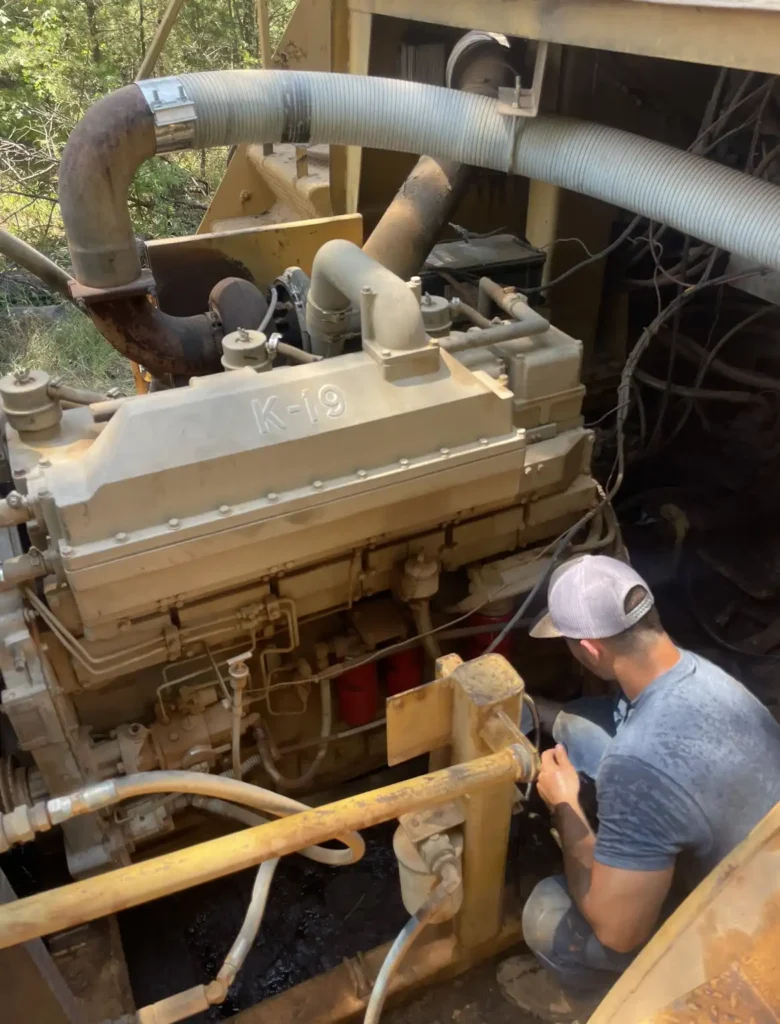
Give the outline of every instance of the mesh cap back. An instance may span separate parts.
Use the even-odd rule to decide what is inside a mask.
[[[566,562],[552,573],[548,590],[548,613],[530,630],[533,637],[549,637],[562,636],[572,639],[603,639],[618,635],[640,621],[654,605],[654,599],[646,582],[630,565],[610,557],[601,555],[583,555]],[[625,600],[630,591],[639,585],[646,590],[646,596],[631,611],[625,611]]]

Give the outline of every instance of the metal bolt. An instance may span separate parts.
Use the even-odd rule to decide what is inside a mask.
[[[531,474],[533,470],[531,466],[526,466],[524,471],[526,476],[532,475]]]
[[[273,502],[277,500],[278,500],[278,495],[274,492],[270,492],[267,496],[267,500]]]
[[[220,505],[218,511],[220,515],[228,515],[231,511],[228,505],[222,504],[224,505]]]
[[[401,458],[400,461],[400,465],[403,466],[408,466],[409,462],[409,458]]]
[[[17,385],[23,385],[30,382],[31,378],[30,372],[28,368],[19,368],[14,373],[14,380]]]
[[[541,473],[542,472],[544,467],[542,466],[544,465],[540,464],[537,467],[537,473]]]
[[[316,489],[321,489],[323,486],[323,482],[320,480],[315,480],[313,483],[313,487]]]
[[[252,194],[249,190],[243,189],[240,193],[240,202],[248,202],[251,198]]]
[[[498,378],[498,383],[502,386],[506,387],[508,383],[509,379],[507,374],[501,373]]]
[[[57,389],[61,387],[64,382],[62,376],[58,376],[50,381],[49,387],[53,389]]]
[[[422,299],[422,304],[426,306],[432,305],[433,301],[430,293],[425,293]]]
[[[441,455],[446,456],[449,454],[449,448],[445,447],[441,447],[439,451]]]
[[[391,350],[387,349],[384,349],[380,351],[383,358],[388,358],[392,355]]]
[[[65,557],[72,555],[73,551],[72,547],[67,545],[63,545],[60,550],[62,556]]]
[[[488,439],[483,437],[479,439],[480,446],[481,445],[487,445],[488,443]]]
[[[362,286],[361,290],[361,294],[366,295],[370,295],[374,294],[373,290],[370,285],[366,285]]]
[[[238,333],[239,341],[242,343],[248,343],[250,340],[248,333],[246,329],[242,327],[239,327],[237,333]]]
[[[365,478],[367,475],[367,471],[363,469],[359,469],[358,471],[357,469],[357,476],[361,478]]]
[[[179,738],[179,736],[177,732],[173,731],[174,732],[169,733],[169,738],[172,742],[176,742]]]
[[[38,491],[38,498],[48,498],[52,495],[48,488],[43,488]],[[11,494],[9,494],[7,501],[10,503]],[[16,506],[10,506],[13,507],[21,507],[21,502]]]
[[[22,497],[18,492],[13,491],[8,494],[6,499],[7,503],[10,508],[15,509],[22,507],[24,501]]]
[[[115,540],[120,543],[126,542],[128,539],[128,533],[121,531],[115,535]]]
[[[47,468],[52,464],[48,458],[43,457],[38,460],[38,466],[42,468]]]
[[[176,517],[169,519],[167,524],[170,529],[177,529],[180,525],[180,520]]]

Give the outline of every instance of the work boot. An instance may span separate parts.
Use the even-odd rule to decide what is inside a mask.
[[[533,955],[520,955],[508,959],[501,963],[497,972],[497,981],[504,996],[522,1010],[542,1020],[563,1024],[585,1024],[595,1005],[586,1006],[567,995],[550,973],[544,970]]]

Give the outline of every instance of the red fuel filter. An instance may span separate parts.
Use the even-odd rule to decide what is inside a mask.
[[[349,670],[337,678],[337,698],[340,719],[350,727],[358,727],[369,723],[375,719],[378,711],[379,695],[377,667],[376,663],[369,663]]]
[[[388,697],[419,686],[423,684],[423,662],[422,651],[418,648],[396,652],[385,659],[385,678]]]
[[[465,657],[470,660],[481,656],[497,635],[510,619],[513,611],[513,605],[511,601],[498,602],[475,614],[470,617],[470,626],[485,626],[487,631],[469,637],[465,645]],[[511,662],[513,649],[513,639],[510,632],[496,648],[495,652],[502,655]]]

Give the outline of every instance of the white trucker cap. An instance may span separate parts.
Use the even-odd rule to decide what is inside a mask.
[[[615,636],[636,624],[654,605],[654,599],[647,584],[639,574],[628,564],[604,555],[584,555],[570,560],[555,570],[551,576],[548,591],[548,612],[531,628],[530,635],[536,638],[564,637],[572,639],[602,639]],[[629,592],[638,585],[647,591],[646,597],[632,610],[625,612],[625,601]]]

